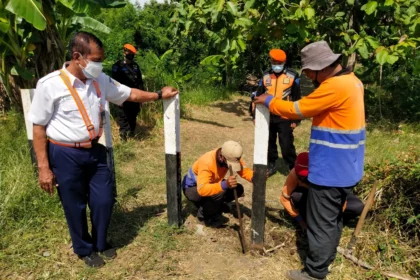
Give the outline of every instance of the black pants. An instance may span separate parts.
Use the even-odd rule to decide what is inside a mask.
[[[355,195],[350,192],[347,197],[347,202],[345,210],[343,212],[343,221],[345,222],[351,219],[355,218],[360,215],[363,210],[364,206],[363,202]],[[308,188],[302,187],[298,187],[292,192],[291,197],[291,202],[294,208],[299,209],[299,213],[303,218],[306,222],[306,208],[308,192]]]
[[[290,126],[291,126],[291,121],[281,121],[283,122],[270,123],[269,128],[268,158],[268,162],[275,162],[279,158],[278,153],[276,141],[277,143],[277,136],[281,150],[281,153],[284,161],[291,171],[294,166],[296,158],[296,150],[294,145],[294,141],[293,130]]]
[[[189,201],[190,201],[198,208],[197,217],[201,219],[206,219],[221,213],[221,208],[224,203],[232,202],[235,198],[234,197],[233,189],[228,189],[218,194],[212,196],[204,197],[200,196],[197,191],[197,187],[190,187],[184,189],[184,194]],[[238,197],[242,196],[244,192],[244,187],[239,183],[236,188]]]
[[[309,250],[306,260],[305,270],[313,277],[323,279],[328,273],[328,266],[334,261],[341,236],[343,224],[343,220],[342,209],[348,195],[351,191],[352,187],[345,188],[337,187],[326,187],[310,184],[307,200],[306,209],[306,213],[308,229],[307,231]]]
[[[122,106],[117,106],[116,110],[117,116],[116,121],[120,129],[120,137],[123,139],[134,136],[134,132],[136,127],[136,123],[137,115],[139,114],[140,110],[140,103],[131,102],[125,101]]]

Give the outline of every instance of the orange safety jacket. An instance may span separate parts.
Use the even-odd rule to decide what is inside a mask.
[[[69,78],[65,71],[61,69],[60,72],[60,76],[64,83],[67,87],[71,94],[76,104],[85,124],[87,130],[89,134],[89,140],[82,142],[74,142],[70,143],[64,142],[59,142],[54,140],[50,138],[48,140],[53,143],[59,145],[68,147],[81,148],[90,148],[92,145],[92,141],[96,141],[102,136],[105,116],[105,112],[102,104],[100,87],[97,81],[93,79],[93,84],[97,95],[100,100],[100,108],[99,121],[100,125],[97,135],[94,126],[91,121],[83,103],[77,91],[71,83]]]
[[[260,94],[266,93],[274,97],[282,100],[291,101],[296,101],[301,98],[300,87],[299,85],[300,81],[298,74],[294,71],[290,69],[286,69],[279,75],[270,70],[265,72],[262,79],[260,80],[259,87],[257,90],[257,95],[262,95]],[[271,114],[270,119],[270,123],[276,123],[289,118],[283,116],[279,116]],[[298,123],[301,121],[296,120],[292,122]]]
[[[197,191],[199,195],[204,197],[219,194],[225,190],[223,186],[224,179],[228,171],[228,166],[220,166],[217,161],[217,148],[215,150],[208,152],[203,155],[194,163],[185,176],[182,184],[184,188],[197,187]],[[245,163],[241,158],[240,162],[242,167],[241,171],[237,172],[239,176],[240,176],[246,180],[252,182],[253,172],[250,168],[245,168]]]
[[[268,96],[265,102],[271,113],[293,119],[313,118],[312,123],[309,151],[309,173],[308,178],[311,183],[322,186],[331,187],[353,187],[361,180],[363,174],[366,133],[365,128],[364,89],[362,82],[348,69],[344,69],[332,77],[328,78],[313,92],[298,101],[290,102]]]
[[[299,210],[294,207],[291,202],[291,196],[294,191],[297,187],[302,187],[309,188],[308,184],[305,183],[299,180],[296,173],[294,167],[290,172],[286,179],[285,184],[283,187],[282,192],[280,196],[280,201],[281,203],[289,214],[291,217],[295,218],[299,216]],[[343,207],[343,211],[345,210],[347,205],[347,201],[346,201]]]

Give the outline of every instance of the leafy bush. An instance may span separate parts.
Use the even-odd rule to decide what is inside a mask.
[[[418,244],[420,237],[420,190],[418,187],[420,184],[420,156],[411,150],[406,152],[402,152],[394,162],[386,162],[376,166],[369,166],[365,167],[365,176],[360,186],[355,189],[363,196],[367,195],[374,181],[379,180],[379,188],[375,205],[373,219],[383,230],[390,229],[397,231],[400,236],[406,240]]]
[[[380,82],[380,67],[373,65],[371,67],[361,68],[358,72],[366,87],[365,95],[366,115],[368,119],[373,122],[384,119],[390,122],[396,123],[401,121],[416,122],[420,121],[420,111],[418,105],[420,102],[420,95],[418,90],[420,87],[419,69],[420,63],[420,54],[402,62],[398,62],[393,65],[384,65],[382,71],[382,82]]]
[[[411,276],[420,277],[420,261],[419,263],[420,252],[416,249],[420,241],[420,190],[418,187],[420,184],[420,155],[414,152],[414,146],[410,150],[403,152],[393,161],[389,161],[373,166],[366,166],[364,179],[355,190],[360,198],[366,198],[374,182],[379,182],[375,198],[375,203],[372,210],[370,219],[364,227],[371,228],[366,230],[370,238],[365,238],[359,248],[363,254],[363,258],[376,265],[379,263],[383,266],[390,266],[393,264],[401,264]]]

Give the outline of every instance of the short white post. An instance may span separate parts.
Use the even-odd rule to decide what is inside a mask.
[[[111,128],[110,113],[110,109],[109,102],[105,102],[105,116],[104,129],[104,133],[101,138],[100,137],[99,143],[105,146],[107,150],[107,164],[110,170],[111,170],[113,186],[113,194],[115,198],[117,195],[116,175],[115,174],[115,165],[113,151],[112,132]]]
[[[28,120],[28,116],[31,104],[35,91],[34,89],[21,89],[22,107],[23,105],[24,116],[27,134],[28,144],[30,151],[31,160],[34,168],[35,172],[37,172],[37,161],[33,146],[33,123]]]

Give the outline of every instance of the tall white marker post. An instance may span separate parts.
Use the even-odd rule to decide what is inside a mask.
[[[181,186],[181,165],[180,142],[180,107],[179,94],[172,98],[163,100],[164,114],[164,127],[165,149],[166,173],[168,220],[168,224],[171,225],[181,226],[182,224]]]
[[[267,170],[267,161],[268,145],[269,131],[270,111],[262,104],[256,104],[255,123],[254,148],[254,168],[252,202],[251,234],[251,239],[252,245],[256,245],[256,249],[264,244],[265,214],[266,178]]]
[[[21,89],[22,107],[23,105],[24,116],[27,134],[28,142],[28,147],[29,145],[31,159],[34,169],[35,173],[37,173],[37,161],[33,145],[33,124],[27,119],[29,112],[31,104],[35,91],[34,89]]]

